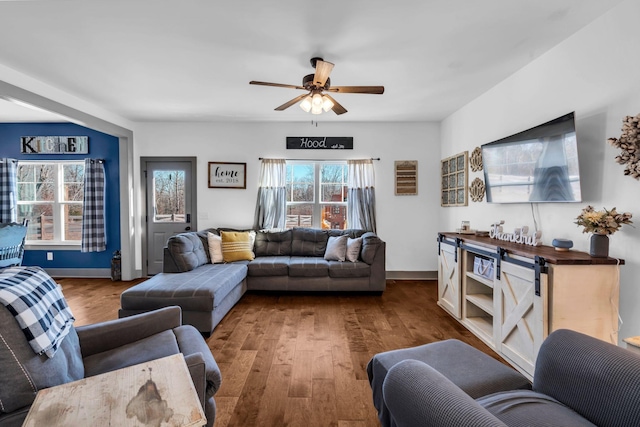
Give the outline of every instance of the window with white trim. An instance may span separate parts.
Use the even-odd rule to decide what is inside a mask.
[[[301,227],[329,229],[347,229],[347,165],[345,161],[319,161],[315,162],[303,161],[287,161],[287,177],[286,181],[287,195],[287,205],[286,228]]]
[[[25,219],[29,220],[26,244],[80,244],[81,239],[84,186],[84,161],[19,161],[17,173],[18,197],[17,203],[18,209],[18,221]]]

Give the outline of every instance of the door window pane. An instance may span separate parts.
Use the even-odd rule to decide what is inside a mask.
[[[154,215],[154,222],[169,222],[186,223],[185,209],[186,203],[185,180],[185,171],[154,171],[153,181],[154,183],[154,189],[153,193],[155,210]]]

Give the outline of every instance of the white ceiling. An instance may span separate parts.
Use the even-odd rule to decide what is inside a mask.
[[[441,120],[618,4],[622,0],[327,0],[323,2],[303,0],[239,0],[222,2],[202,0],[73,0],[9,1],[0,1],[0,64],[62,90],[133,121],[228,121],[232,120],[281,121],[325,120],[338,121],[420,121]],[[339,117],[331,112],[315,117],[294,106],[280,113],[272,109],[304,92],[298,90],[248,85],[250,80],[300,85],[303,75],[314,72],[308,60],[316,55],[336,64],[330,77],[333,85],[385,85],[384,95],[340,94],[334,96],[349,112]],[[58,117],[0,101],[0,121],[58,121]]]

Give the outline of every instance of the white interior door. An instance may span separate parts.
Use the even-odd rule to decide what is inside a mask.
[[[195,164],[194,160],[164,159],[155,158],[151,160],[143,160],[143,167],[145,171],[146,193],[146,258],[147,274],[152,275],[162,272],[163,258],[163,250],[169,237],[188,230],[196,229],[195,219],[193,214],[196,210],[195,201],[195,180],[193,179]]]

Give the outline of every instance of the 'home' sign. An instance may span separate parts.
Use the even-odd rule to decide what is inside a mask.
[[[287,149],[353,149],[353,137],[286,137]]]

